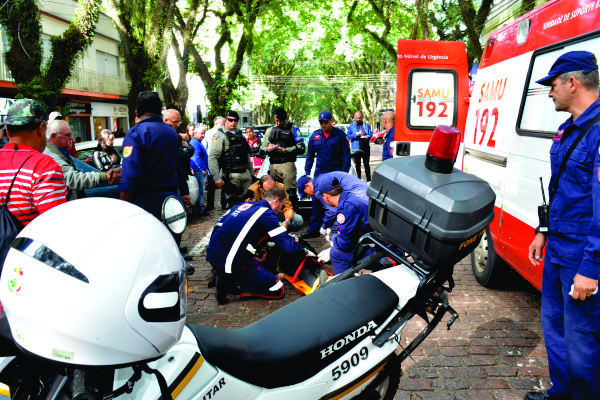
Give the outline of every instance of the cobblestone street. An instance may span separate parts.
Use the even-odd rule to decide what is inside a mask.
[[[450,303],[460,316],[450,330],[446,330],[445,322],[447,317],[403,365],[403,376],[395,399],[437,399],[520,400],[528,390],[546,390],[549,385],[547,362],[540,322],[540,293],[514,271],[510,271],[506,286],[496,289],[486,289],[477,283],[471,271],[469,256],[456,265],[454,276],[456,287],[449,297]],[[215,300],[215,290],[207,287],[211,269],[205,258],[205,250],[210,232],[222,212],[218,206],[209,216],[201,219],[191,219],[183,238],[182,246],[187,246],[197,272],[190,278],[188,305],[188,323],[208,325],[227,328],[243,327],[298,299],[300,295],[291,285],[286,283],[286,296],[280,300],[242,299],[230,296],[229,304],[220,307]],[[426,324],[416,316],[403,331],[402,345],[407,345]],[[309,240],[319,251],[326,244],[322,238]],[[372,160],[381,158],[376,146],[372,154]]]

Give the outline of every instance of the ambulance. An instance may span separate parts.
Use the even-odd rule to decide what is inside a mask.
[[[567,112],[556,112],[548,88],[534,82],[546,76],[552,64],[563,53],[574,50],[592,51],[600,61],[600,0],[552,0],[499,29],[489,37],[469,99],[465,100],[458,88],[468,80],[468,72],[462,67],[454,69],[457,80],[453,105],[456,112],[451,119],[443,121],[434,112],[429,123],[441,123],[458,127],[464,134],[462,169],[488,181],[496,193],[495,218],[485,232],[479,245],[471,255],[473,272],[479,283],[485,286],[496,286],[506,274],[506,265],[512,267],[536,288],[541,291],[543,265],[535,268],[528,259],[528,248],[534,237],[534,229],[538,224],[538,207],[544,203],[542,187],[548,200],[547,188],[550,177],[549,150],[558,126],[570,116]],[[420,115],[420,106],[415,102],[397,103],[396,136],[395,156],[400,156],[407,147],[407,132],[403,130],[412,115]],[[439,85],[439,92],[428,92],[431,97],[423,109],[424,115],[445,100],[434,96],[448,93],[449,86],[443,79]],[[398,84],[398,96],[411,100],[410,84],[402,86]],[[429,131],[423,128],[419,143],[408,141],[413,148],[423,145]],[[424,68],[414,63],[402,70],[403,77],[408,77],[411,69],[419,70]],[[439,82],[432,77],[429,86],[436,89]],[[466,119],[462,128],[460,113],[466,110]],[[402,43],[402,56],[408,43]],[[397,56],[401,55],[401,42]],[[433,70],[430,64],[425,69]]]

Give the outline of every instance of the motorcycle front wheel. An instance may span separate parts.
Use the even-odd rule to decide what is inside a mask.
[[[353,398],[352,400],[393,400],[394,397],[398,389],[402,373],[401,366],[397,366],[399,367],[392,369],[384,381],[377,385],[371,384],[359,395]]]

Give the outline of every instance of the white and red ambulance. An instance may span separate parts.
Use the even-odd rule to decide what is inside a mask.
[[[464,146],[463,169],[488,181],[496,193],[495,217],[472,256],[473,271],[478,281],[485,286],[493,286],[502,276],[506,263],[516,270],[537,288],[541,289],[542,267],[535,267],[528,261],[528,247],[534,236],[534,229],[538,224],[537,208],[542,204],[541,177],[546,191],[550,176],[549,151],[553,136],[560,124],[570,116],[566,113],[555,111],[554,104],[548,96],[549,89],[534,82],[545,76],[553,63],[562,53],[573,50],[592,50],[600,60],[600,0],[552,0],[503,27],[491,35],[481,60],[469,103],[464,130]],[[402,127],[402,123],[414,113],[419,113],[418,106],[409,104],[404,107],[398,102],[396,125]],[[396,132],[396,155],[402,155],[403,132]],[[468,80],[466,69],[455,69],[458,82]],[[398,84],[398,96],[408,97],[408,86]],[[457,107],[455,121],[460,121],[461,108]],[[463,129],[459,124],[447,124]],[[465,102],[457,98],[458,105]]]

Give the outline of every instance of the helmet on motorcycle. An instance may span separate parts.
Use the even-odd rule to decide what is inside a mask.
[[[58,206],[40,215],[21,231],[8,253],[0,280],[0,300],[5,310],[15,342],[25,350],[44,358],[70,364],[96,366],[128,364],[159,357],[180,339],[185,321],[186,301],[186,269],[178,247],[168,229],[156,218],[139,207],[119,200],[103,198],[87,198]]]

